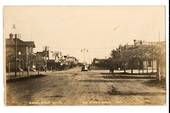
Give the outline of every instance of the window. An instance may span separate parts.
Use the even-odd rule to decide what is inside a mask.
[[[150,61],[148,61],[148,67],[151,67],[152,66],[152,62]]]

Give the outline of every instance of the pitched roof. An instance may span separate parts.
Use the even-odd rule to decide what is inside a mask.
[[[35,46],[34,41],[25,41],[25,43],[24,41],[25,45],[30,46],[35,48]]]
[[[17,45],[20,46],[27,46],[35,48],[35,46],[34,41],[24,41],[18,38],[15,39],[11,38],[13,39],[8,38],[10,39],[6,39],[6,46],[15,46],[15,40],[17,40]]]

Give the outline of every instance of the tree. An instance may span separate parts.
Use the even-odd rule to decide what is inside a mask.
[[[124,69],[124,72],[126,72],[126,69],[131,69],[131,73],[133,74],[133,69],[143,69],[143,61],[151,61],[156,60],[157,62],[157,73],[160,73],[160,64],[164,64],[163,63],[161,63],[165,61],[163,56],[165,56],[165,52],[163,44],[159,43],[149,44],[144,44],[140,43],[140,45],[127,45],[127,44],[123,46],[121,45],[117,48],[112,50],[111,52],[111,56],[114,69],[118,67],[119,68]],[[159,77],[159,74],[158,75]]]

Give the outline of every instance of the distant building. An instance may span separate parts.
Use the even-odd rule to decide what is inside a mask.
[[[69,65],[77,65],[78,64],[78,60],[74,57],[70,56],[68,56],[64,58],[66,59],[63,61]]]
[[[12,34],[10,34],[8,39],[6,39],[6,67],[8,72],[15,71],[15,65],[16,67],[17,65],[17,69],[26,70],[29,68],[29,69],[33,68],[33,67],[35,63],[34,59],[35,57],[35,55],[33,53],[33,48],[35,48],[35,45],[33,41],[24,41],[18,38],[14,38],[14,35]],[[16,61],[16,65],[15,64]]]
[[[94,58],[91,65],[91,69],[109,69],[110,68],[110,64],[113,62],[109,62],[111,61],[107,58],[105,59],[100,59]]]
[[[106,61],[108,59],[100,59],[94,58],[92,62],[92,64],[96,65],[97,64],[101,64],[101,63]]]
[[[44,50],[36,53],[36,68],[42,70],[51,70],[59,68],[60,65],[62,61],[63,57],[61,52],[57,51],[51,51],[48,49],[49,50],[45,49]]]
[[[46,60],[45,56],[46,56],[44,51],[40,52],[36,52],[35,55],[36,53],[36,59],[35,57],[36,61],[36,69],[39,70],[45,70],[46,66],[45,68],[46,64],[46,62],[45,58]]]

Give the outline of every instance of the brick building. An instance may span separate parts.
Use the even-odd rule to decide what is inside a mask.
[[[35,55],[33,53],[33,48],[35,48],[35,45],[33,41],[24,41],[20,39],[16,36],[12,34],[10,34],[8,39],[6,39],[6,68],[7,72],[11,72],[15,71],[16,68],[18,72],[20,70],[25,70],[33,68],[35,63],[34,58],[35,60]]]

